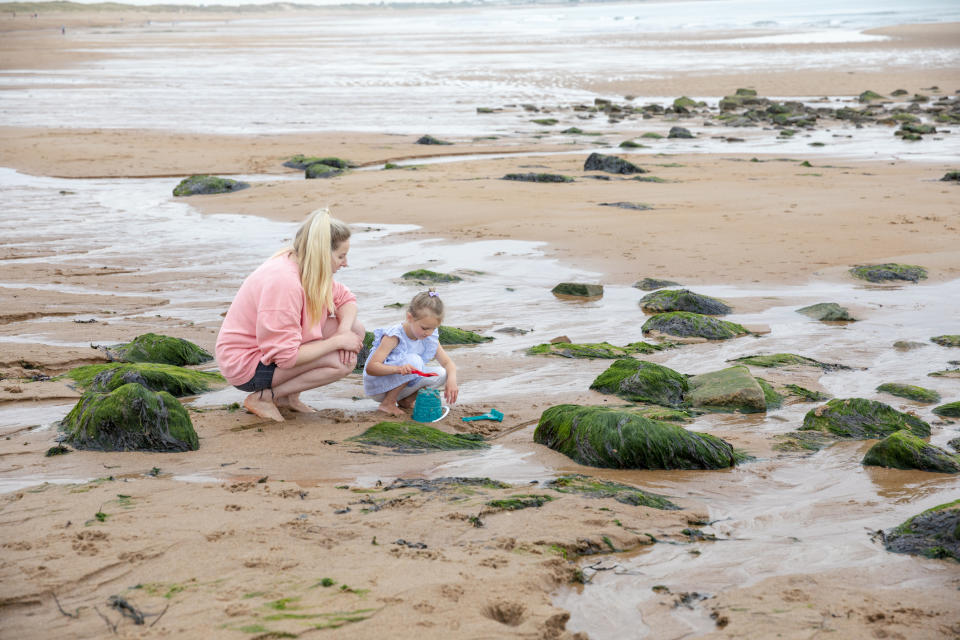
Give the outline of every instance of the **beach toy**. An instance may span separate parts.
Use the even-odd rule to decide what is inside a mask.
[[[432,372],[423,372],[419,370],[415,369],[411,369],[411,373],[418,375],[422,377],[429,377],[438,376],[439,374]]]
[[[462,421],[491,420],[501,422],[504,416],[503,413],[495,409],[490,409],[487,413],[475,416],[462,417]]]
[[[444,407],[441,402],[439,390],[434,388],[425,388],[419,390],[416,397],[412,417],[412,419],[419,422],[429,423],[438,421],[445,417],[449,411],[449,407]]]

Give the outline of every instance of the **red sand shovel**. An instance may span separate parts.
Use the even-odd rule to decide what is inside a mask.
[[[411,369],[411,373],[416,374],[422,377],[431,377],[438,376],[439,374],[432,372],[423,372],[419,370],[415,369]]]

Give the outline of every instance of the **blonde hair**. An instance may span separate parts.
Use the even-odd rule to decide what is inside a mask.
[[[432,288],[427,291],[416,294],[408,307],[408,311],[415,319],[419,319],[424,311],[428,311],[434,315],[438,320],[442,321],[444,316],[444,305],[435,289]]]
[[[325,312],[334,312],[332,257],[333,251],[351,237],[351,231],[344,222],[331,217],[327,208],[314,210],[298,229],[292,246],[282,250],[275,255],[291,254],[298,263],[301,281],[305,294],[308,314],[314,324],[322,322],[325,317]]]

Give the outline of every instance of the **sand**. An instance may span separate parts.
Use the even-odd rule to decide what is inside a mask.
[[[682,511],[663,511],[552,491],[545,487],[391,487],[392,478],[417,478],[434,465],[458,460],[455,452],[413,456],[363,448],[347,440],[382,419],[374,412],[325,409],[275,424],[221,405],[191,412],[202,446],[190,454],[76,452],[47,459],[54,433],[20,427],[0,433],[0,463],[5,476],[87,478],[87,482],[33,486],[0,495],[0,637],[269,638],[287,633],[341,638],[584,638],[565,628],[569,614],[552,602],[557,590],[576,589],[589,554],[610,563],[649,551],[652,541],[685,542],[684,530],[706,519],[706,505],[677,495]],[[569,184],[528,184],[500,180],[505,173],[529,169],[580,176],[590,144],[574,155],[423,165],[415,169],[356,171],[332,181],[276,181],[230,195],[195,197],[190,203],[204,213],[242,213],[295,222],[321,204],[346,221],[420,224],[412,235],[460,241],[494,237],[546,241],[548,255],[601,274],[604,282],[627,285],[644,276],[670,277],[691,284],[711,282],[782,284],[844,279],[850,265],[891,261],[926,265],[934,282],[960,277],[960,189],[937,180],[954,166],[938,163],[814,159],[804,168],[799,160],[740,153],[635,158],[665,183],[581,180]],[[890,576],[881,564],[771,577],[724,591],[695,606],[710,627],[697,638],[953,638],[960,634],[957,569],[918,559]],[[177,177],[194,173],[287,173],[281,162],[297,152],[337,155],[367,166],[439,154],[408,136],[341,134],[222,136],[134,130],[21,129],[0,127],[0,165],[35,175],[70,177]],[[3,280],[25,288],[3,289],[0,401],[25,407],[80,397],[63,382],[30,380],[105,359],[98,349],[17,342],[32,318],[49,319],[64,343],[120,342],[146,330],[184,337],[212,349],[217,325],[188,326],[152,313],[166,298],[57,293],[30,286],[59,281],[82,287],[121,273],[146,284],[153,276],[132,264],[70,271],[40,262],[3,266]],[[486,407],[460,404],[440,426],[449,431],[471,430],[530,454],[548,472],[609,476],[530,443],[531,426],[545,407],[561,402],[602,403],[607,399],[588,390],[578,395],[546,392],[534,402],[491,400],[507,414],[502,423],[459,421]],[[793,74],[750,79],[767,93],[848,95],[869,86],[879,91],[957,85],[957,69],[926,69],[908,77],[878,74],[853,81],[836,74]],[[1,25],[3,67],[55,68],[68,63],[57,37],[23,29],[20,16]],[[685,594],[660,590],[640,608],[655,637],[684,638],[691,631],[675,616]],[[642,88],[650,94],[722,95],[745,77],[685,78]],[[453,154],[559,150],[524,138],[495,141],[458,140]],[[517,363],[493,362],[464,350],[457,354],[462,379],[495,377]],[[889,32],[937,45],[956,43],[957,25],[905,26]],[[125,14],[42,16],[39,27],[118,24]],[[485,503],[520,493],[555,497],[542,507],[506,512]],[[739,447],[772,456],[769,440],[731,427],[719,434]],[[108,309],[118,321],[91,325],[55,319]],[[644,202],[651,209],[637,212],[598,205],[610,201]],[[4,258],[32,255],[29,248],[0,245]]]

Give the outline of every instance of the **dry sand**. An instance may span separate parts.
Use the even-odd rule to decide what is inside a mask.
[[[359,485],[357,478],[414,477],[457,454],[409,456],[367,451],[347,441],[380,419],[372,412],[323,411],[266,424],[241,411],[217,407],[191,412],[202,446],[190,454],[78,453],[45,459],[54,434],[16,429],[1,435],[0,463],[5,474],[90,478],[80,484],[46,484],[0,496],[0,637],[273,638],[289,633],[359,638],[570,638],[566,613],[551,604],[551,593],[575,578],[577,553],[644,552],[651,540],[684,541],[681,530],[705,518],[703,505],[677,498],[683,511],[662,511],[531,487],[428,490]],[[960,276],[960,189],[936,180],[953,167],[936,164],[814,160],[815,168],[799,168],[798,162],[746,155],[691,155],[637,160],[667,183],[579,181],[568,185],[502,182],[501,175],[522,169],[581,175],[586,145],[578,155],[441,164],[394,171],[356,171],[332,181],[278,181],[230,195],[197,197],[190,201],[203,212],[231,212],[297,220],[321,204],[348,221],[421,224],[417,233],[457,240],[504,237],[547,241],[553,256],[603,272],[606,283],[629,283],[643,276],[673,277],[688,282],[790,283],[839,277],[852,264],[891,261],[923,264],[941,281]],[[715,613],[716,628],[703,638],[954,638],[960,635],[959,574],[918,560],[907,575],[889,576],[879,566],[769,578],[746,588],[726,590],[702,606]],[[280,173],[282,161],[294,153],[334,154],[367,165],[437,153],[407,137],[345,134],[233,137],[141,131],[0,129],[0,166],[51,176],[180,176],[192,173]],[[95,349],[5,342],[0,350],[0,402],[29,403],[78,395],[65,384],[24,379],[104,359]],[[163,304],[163,298],[66,294],[27,288],[4,291],[0,322],[7,338],[23,334],[30,318],[113,311],[122,317]],[[530,425],[545,407],[561,401],[604,402],[587,391],[580,397],[543,395],[536,403],[497,404],[508,414],[503,424],[471,423],[470,427],[534,455],[546,469],[603,475],[529,443]],[[217,326],[187,326],[150,314],[95,327],[63,321],[56,330],[65,342],[123,340],[148,330],[185,337],[211,349]],[[56,38],[8,30],[0,47],[5,66],[54,67],[65,63]],[[41,262],[28,268],[3,266],[5,282],[93,284],[111,275],[81,270],[65,273]],[[840,93],[837,77],[793,75],[753,83],[774,89],[797,85],[799,94]],[[658,621],[664,637],[682,637],[685,631],[669,613],[683,594],[661,593],[644,612],[645,622]],[[956,70],[870,79],[874,89],[919,88],[956,79]],[[519,493],[549,494],[557,499],[540,507],[515,512],[491,510],[486,501]],[[720,94],[741,79],[723,78],[721,92],[695,77],[650,92]],[[524,150],[533,141],[459,142],[455,153]],[[117,16],[44,16],[42,25],[111,24]],[[769,455],[769,442],[731,428],[721,437]],[[954,38],[956,25],[897,31],[911,38]],[[147,616],[142,626],[108,602],[117,595]],[[462,365],[495,377],[500,367],[466,353]],[[448,430],[467,429],[458,417],[484,409],[462,405],[441,424]],[[653,209],[633,211],[591,205],[612,201],[643,201]],[[5,258],[24,255],[25,248],[0,247]]]

